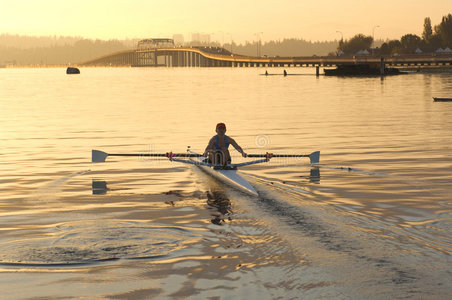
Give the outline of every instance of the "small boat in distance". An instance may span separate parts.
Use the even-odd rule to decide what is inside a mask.
[[[452,98],[447,98],[433,97],[434,102],[452,102]]]
[[[74,67],[68,67],[66,71],[66,74],[80,74],[80,70],[78,68]]]

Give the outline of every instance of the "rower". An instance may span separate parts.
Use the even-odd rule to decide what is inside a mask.
[[[230,144],[239,152],[241,153],[243,157],[246,157],[247,155],[240,146],[236,143],[234,139],[230,137],[225,135],[226,129],[226,125],[223,123],[218,123],[216,126],[217,135],[213,136],[210,140],[204,152],[203,156],[208,157],[209,164],[210,163],[226,165],[231,163],[231,157],[228,148]]]

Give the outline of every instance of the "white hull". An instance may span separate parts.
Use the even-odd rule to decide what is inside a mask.
[[[222,170],[224,169],[214,169],[214,167],[207,166],[203,165],[196,165],[201,169],[208,174],[214,177],[220,181],[233,187],[241,191],[253,196],[258,196],[258,194],[252,186],[252,185],[247,182],[243,177],[238,174],[236,169]],[[201,161],[205,158],[200,157],[198,158],[193,158],[194,160]]]

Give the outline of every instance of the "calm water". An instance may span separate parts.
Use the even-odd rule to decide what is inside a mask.
[[[416,74],[384,78],[315,78],[313,69],[288,69],[289,73],[304,73],[304,76],[259,76],[266,69],[96,69],[81,69],[81,75],[67,76],[64,69],[0,69],[0,297],[10,299],[41,298],[187,298],[200,299],[208,297],[278,299],[422,298],[443,299],[452,295],[452,150],[452,103],[433,103],[432,96],[452,97],[452,74]],[[308,153],[321,150],[320,165],[312,167],[306,159],[273,159],[270,163],[245,167],[240,171],[260,194],[258,198],[248,196],[211,179],[194,167],[164,160],[110,157],[105,164],[91,164],[91,148],[113,153],[184,152],[189,144],[194,151],[202,152],[217,122],[226,122],[230,135],[249,153]],[[235,162],[245,160],[232,151]],[[282,73],[282,69],[272,69],[271,73]]]

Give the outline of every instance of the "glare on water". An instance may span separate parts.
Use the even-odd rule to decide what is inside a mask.
[[[433,103],[432,96],[452,97],[452,80],[449,74],[414,74],[383,78],[344,78],[316,76],[313,68],[289,68],[287,73],[302,73],[302,76],[260,76],[266,69],[252,68],[81,68],[81,75],[67,76],[63,69],[1,69],[0,77],[0,285],[10,298],[35,297],[97,297],[130,296],[206,297],[248,295],[264,298],[296,297],[303,293],[307,298],[417,297],[450,295],[451,211],[451,164],[452,103]],[[321,150],[320,165],[311,168],[307,159],[274,159],[267,163],[242,168],[241,172],[260,194],[258,198],[249,197],[210,178],[196,168],[161,159],[108,157],[106,164],[90,163],[91,148],[116,153],[184,152],[189,144],[194,151],[203,152],[219,121],[227,124],[227,132],[249,153],[308,153]],[[246,161],[232,150],[234,162]],[[62,289],[67,281],[71,281],[72,289]]]

